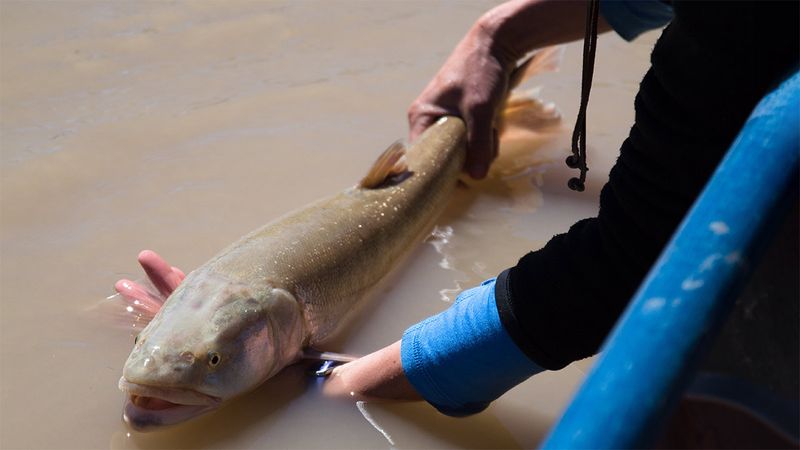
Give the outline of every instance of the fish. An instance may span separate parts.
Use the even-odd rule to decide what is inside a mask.
[[[340,329],[362,298],[427,235],[455,189],[465,161],[466,126],[460,118],[445,115],[432,125],[408,148],[398,142],[385,150],[358,184],[279,218],[237,240],[186,277],[137,336],[118,384],[126,396],[122,418],[133,430],[148,431],[180,423],[215,410],[223,403],[252,390],[288,366],[301,360],[306,349],[319,347]]]

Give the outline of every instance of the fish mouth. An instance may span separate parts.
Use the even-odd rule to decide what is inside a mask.
[[[222,399],[190,389],[150,386],[130,382],[123,377],[119,382],[119,388],[126,393],[126,398],[123,408],[123,420],[128,426],[137,431],[149,431],[166,426],[177,424],[214,410],[220,405]]]

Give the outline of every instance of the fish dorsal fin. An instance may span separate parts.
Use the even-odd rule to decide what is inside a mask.
[[[365,177],[360,181],[358,186],[365,189],[376,189],[384,186],[389,182],[398,177],[409,173],[407,164],[405,159],[406,149],[402,142],[396,141],[387,148],[377,159]]]

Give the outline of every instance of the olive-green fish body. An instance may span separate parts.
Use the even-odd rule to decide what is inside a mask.
[[[397,144],[386,151],[361,184],[286,215],[241,238],[187,276],[140,335],[124,369],[119,387],[130,395],[123,416],[134,429],[146,429],[179,422],[215,408],[220,402],[251,390],[300,357],[302,349],[328,338],[355,308],[366,292],[393,268],[398,260],[422,239],[447,202],[465,160],[465,126],[460,119],[447,116],[428,129],[406,153]]]

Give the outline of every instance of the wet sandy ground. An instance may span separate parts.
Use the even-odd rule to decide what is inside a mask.
[[[0,448],[486,448],[535,446],[564,406],[589,363],[581,361],[556,373],[542,374],[516,388],[483,413],[466,419],[448,419],[424,404],[358,404],[322,398],[317,382],[294,367],[258,390],[197,421],[156,434],[129,433],[120,419],[123,395],[115,387],[133,340],[132,333],[103,324],[91,310],[109,294],[116,279],[141,277],[134,255],[150,247],[188,271],[246,232],[286,212],[355,183],[385,146],[406,134],[405,110],[474,19],[497,1],[400,2],[2,2],[0,6]],[[589,117],[589,189],[580,195],[564,187],[572,173],[561,166],[569,132],[548,134],[529,144],[538,151],[506,158],[489,181],[459,192],[438,226],[438,237],[421,247],[388,279],[334,350],[362,354],[396,340],[407,326],[446,307],[457,292],[494,275],[577,220],[595,214],[597,192],[632,121],[632,100],[656,33],[629,44],[612,35],[601,38]],[[531,83],[544,86],[542,97],[555,102],[565,115],[564,129],[570,128],[578,102],[580,46],[568,47],[561,72],[540,77]]]

